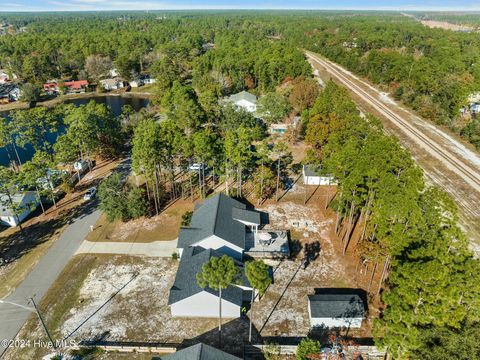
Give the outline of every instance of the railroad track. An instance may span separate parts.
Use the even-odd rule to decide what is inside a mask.
[[[327,61],[309,52],[306,53],[308,58],[324,67],[330,73],[335,76],[338,80],[361,98],[367,103],[374,107],[377,111],[387,118],[407,135],[420,145],[432,156],[439,160],[449,169],[455,173],[476,191],[480,193],[480,173],[470,165],[465,163],[464,159],[446,148],[424,134],[409,122],[394,112],[384,103],[367,92],[351,80],[334,65]]]

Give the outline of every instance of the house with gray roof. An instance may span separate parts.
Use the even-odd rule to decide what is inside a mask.
[[[246,236],[247,230],[256,232],[261,222],[259,213],[247,209],[246,205],[221,193],[212,197],[208,198],[199,206],[195,210],[192,215],[190,226],[181,228],[179,234],[177,247],[180,255],[186,248],[193,247],[200,247],[206,249],[211,249],[230,256],[241,261],[246,245]]]
[[[240,92],[232,95],[226,98],[224,101],[228,103],[234,104],[237,108],[241,108],[247,111],[252,113],[256,112],[257,108],[257,97],[254,95],[246,91],[242,91]]]
[[[154,359],[165,360],[240,360],[241,358],[232,355],[225,352],[202,343],[201,343],[179,350],[172,354],[166,355]]]
[[[217,317],[219,301],[218,298],[218,291],[209,287],[201,288],[198,284],[196,278],[197,274],[202,271],[202,265],[206,263],[213,257],[222,257],[222,253],[212,249],[206,249],[196,246],[185,248],[181,256],[180,262],[173,286],[171,287],[168,302],[172,315],[176,317]],[[222,290],[222,316],[229,318],[236,318],[240,316],[242,304],[250,299],[253,291],[242,270],[237,284],[233,284]],[[240,262],[236,264],[242,269],[244,265]]]
[[[361,297],[355,293],[346,293],[342,292],[337,294],[333,293],[325,293],[308,296],[308,309],[310,321],[312,327],[341,328],[360,328],[366,312],[365,305]]]

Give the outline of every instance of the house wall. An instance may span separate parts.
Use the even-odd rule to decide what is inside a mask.
[[[18,226],[36,207],[40,204],[36,198],[35,193],[30,192],[24,196],[23,201],[21,205],[25,207],[25,211],[17,216],[0,216],[0,222],[6,225],[13,227]]]
[[[307,185],[334,185],[338,183],[331,177],[325,176],[305,176],[304,174],[304,183]]]
[[[172,317],[203,317],[207,318],[212,317],[218,317],[219,313],[219,301],[218,296],[208,293],[205,290],[190,297],[170,305]],[[240,316],[240,306],[229,302],[222,298],[222,317],[229,318],[236,318]]]
[[[230,243],[215,235],[211,235],[213,236],[208,237],[203,240],[192,245],[193,246],[198,246],[202,247],[206,249],[212,249],[217,250],[223,253],[236,259],[241,260],[243,256],[243,249],[235,245]]]
[[[311,327],[317,327],[338,328],[360,328],[362,324],[362,318],[310,318]]]
[[[240,100],[235,103],[236,105],[237,106],[242,108],[249,112],[255,112],[256,110],[256,104],[250,102],[245,100]]]

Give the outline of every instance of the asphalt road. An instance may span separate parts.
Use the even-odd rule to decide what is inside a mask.
[[[0,358],[2,358],[7,348],[5,346],[4,341],[14,339],[33,311],[33,305],[29,303],[29,298],[33,297],[38,304],[72,257],[77,251],[90,230],[90,226],[95,224],[102,213],[97,209],[98,205],[97,199],[85,205],[78,215],[64,231],[43,257],[27,276],[17,289],[8,296],[0,301]],[[116,170],[126,177],[130,171],[131,165],[130,158],[128,158],[118,166]],[[39,339],[19,339],[34,341]]]
[[[44,256],[14,292],[0,302],[0,341],[14,339],[17,334],[32,313],[32,304],[29,303],[29,298],[34,297],[35,301],[39,302],[45,294],[82,243],[90,229],[90,225],[94,225],[98,219],[101,213],[96,208],[95,202],[92,202],[81,215],[74,219],[72,224],[68,226],[58,239],[51,247]],[[0,347],[1,358],[6,349],[2,341]],[[24,308],[9,303],[13,303],[25,306]],[[32,341],[37,339],[28,339]]]

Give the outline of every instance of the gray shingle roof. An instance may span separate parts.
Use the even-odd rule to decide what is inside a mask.
[[[253,223],[259,225],[261,224],[260,215],[260,213],[254,211],[238,208],[233,208],[232,211],[232,217],[237,220],[241,220],[246,222]]]
[[[244,91],[239,92],[239,93],[229,96],[228,100],[232,102],[239,102],[237,101],[245,100],[255,104],[257,101],[257,97],[254,95],[245,91]]]
[[[23,193],[18,193],[11,196],[12,202],[20,208],[21,212],[25,211],[29,208],[31,204],[25,202],[25,197],[31,193],[33,193],[28,191]],[[0,216],[14,216],[15,214],[11,208],[9,204],[8,196],[5,194],[0,194]]]
[[[356,294],[320,294],[316,295],[309,295],[308,299],[312,318],[345,318],[364,317],[365,313],[365,306],[360,296]]]
[[[304,165],[304,172],[306,176],[321,176],[322,174],[322,169],[320,166],[308,165]]]
[[[175,353],[167,355],[160,357],[161,360],[241,360],[237,357],[202,343],[200,343],[181,350],[180,350]]]
[[[208,262],[211,257],[220,257],[223,255],[217,251],[210,249],[204,249],[200,247],[189,247],[184,249],[180,261],[174,283],[170,291],[168,304],[170,305],[203,291],[206,291],[218,297],[218,291],[207,287],[203,290],[197,283],[196,276],[201,270],[204,263]],[[222,298],[239,306],[242,306],[242,300],[243,290],[236,286],[230,286],[222,291]],[[245,285],[249,285],[245,277],[241,277],[241,282]],[[241,262],[237,264],[241,267]],[[242,268],[242,274],[244,273]]]
[[[245,225],[233,219],[233,209],[247,209],[244,204],[225,195],[220,193],[205,200],[202,205],[197,208],[193,213],[189,228],[181,228],[179,233],[178,244],[178,248],[186,248],[212,235],[215,235],[243,249],[245,248]]]

